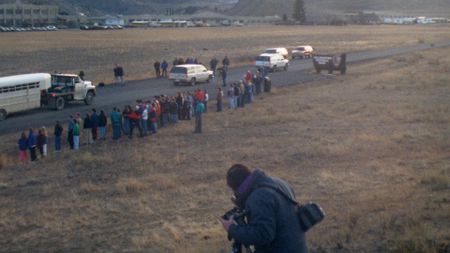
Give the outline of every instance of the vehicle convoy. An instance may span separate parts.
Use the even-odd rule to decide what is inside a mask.
[[[265,53],[260,55],[255,58],[255,67],[257,68],[261,68],[265,70],[272,71],[283,70],[287,71],[288,69],[289,64],[289,60],[284,58],[282,55],[278,54],[269,54]]]
[[[198,83],[203,82],[209,83],[213,77],[213,71],[209,70],[204,66],[200,64],[185,64],[181,65],[177,65],[172,68],[169,74],[169,79],[173,81],[175,85],[182,84],[180,83],[185,83],[189,84],[193,86]]]
[[[267,54],[278,54],[282,55],[285,59],[288,59],[288,54],[289,54],[287,49],[285,48],[267,48],[264,53]]]
[[[302,59],[307,58],[312,58],[314,51],[312,47],[308,45],[301,45],[303,46],[298,46],[294,48],[291,52],[291,55],[292,59],[298,58]]]
[[[313,61],[314,67],[317,73],[321,73],[321,70],[327,70],[329,74],[332,74],[334,70],[339,70],[342,75],[346,74],[346,54],[344,53],[345,54],[325,55],[314,55],[313,57]]]
[[[83,101],[88,105],[92,104],[95,93],[95,88],[90,81],[85,81],[76,75],[66,74],[57,74],[51,75],[47,73],[37,73],[4,77],[0,77],[0,121],[6,119],[7,115],[13,113],[46,106],[59,110],[63,109],[66,103],[70,101]]]

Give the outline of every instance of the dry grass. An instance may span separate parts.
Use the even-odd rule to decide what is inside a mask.
[[[56,71],[77,73],[82,69],[91,81],[108,83],[112,81],[112,70],[116,62],[124,65],[127,80],[148,78],[153,75],[153,63],[157,60],[167,59],[170,63],[175,57],[198,57],[201,62],[208,63],[213,56],[221,58],[228,54],[233,65],[246,64],[252,61],[255,56],[267,47],[276,46],[292,47],[301,44],[312,44],[320,53],[374,49],[420,43],[434,43],[438,41],[450,39],[450,27],[446,25],[436,25],[434,26],[347,26],[343,27],[313,26],[298,27],[294,26],[246,27],[193,28],[187,29],[128,29],[117,31],[96,31],[64,30],[48,33],[32,33],[33,39],[29,39],[30,33],[14,33],[2,34],[0,42],[2,65],[0,69],[0,75],[18,74],[33,72],[51,72]],[[21,66],[19,71],[16,66]]]
[[[4,165],[0,172],[0,251],[69,252],[224,252],[230,246],[217,218],[231,206],[223,177],[231,163],[241,162],[261,167],[272,175],[286,178],[293,185],[300,200],[315,200],[324,207],[328,217],[308,234],[309,246],[316,252],[449,252],[450,202],[449,198],[450,154],[449,134],[450,90],[448,72],[441,71],[450,68],[450,59],[441,57],[450,54],[450,49],[435,49],[424,53],[418,53],[349,66],[349,74],[325,81],[276,89],[272,94],[258,97],[256,103],[239,110],[220,113],[208,112],[205,118],[205,132],[201,135],[192,134],[193,122],[183,122],[146,139],[124,139],[117,143],[110,141],[81,149],[78,153],[66,151],[58,156],[52,154],[47,160],[23,166],[16,164],[15,151],[9,147],[15,146],[17,136],[2,136]]]

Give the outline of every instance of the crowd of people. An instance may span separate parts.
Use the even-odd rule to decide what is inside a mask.
[[[118,141],[123,135],[131,139],[137,134],[142,138],[150,135],[157,134],[158,130],[167,126],[195,118],[194,133],[202,133],[203,119],[203,114],[208,111],[208,103],[211,99],[207,90],[198,89],[194,92],[186,91],[178,93],[174,96],[161,95],[145,100],[138,100],[132,105],[128,105],[121,109],[114,107],[108,114],[102,110],[98,111],[94,108],[82,115],[78,113],[69,116],[65,130],[61,122],[57,121],[54,127],[54,152],[60,152],[62,147],[62,139],[65,132],[70,149],[75,151],[79,150],[81,144],[88,146],[98,141],[106,140],[108,125],[110,126],[112,139]],[[224,83],[225,87],[217,87],[216,104],[216,112],[224,111],[224,98],[228,100],[228,109],[237,109],[255,101],[253,97],[258,95],[263,91],[262,86],[266,79],[261,71],[257,70],[254,74],[249,69],[242,80],[228,84]],[[43,127],[36,132],[31,128],[28,133],[23,132],[18,142],[21,162],[25,163],[29,160],[34,161],[38,160],[37,151],[39,151],[40,159],[44,159],[47,155],[49,139],[47,129]],[[223,69],[227,69],[229,61],[226,56],[223,61]],[[117,64],[115,73],[123,74],[123,68]],[[214,58],[211,61],[214,71],[217,66],[218,60]],[[166,71],[164,66],[161,75],[164,76]],[[165,66],[166,61],[161,64]]]
[[[225,56],[222,61],[222,67],[218,67],[219,61],[215,56],[210,60],[209,65],[210,69],[212,70],[214,74],[219,74],[223,79],[223,86],[226,86],[226,79],[227,73],[230,63],[228,56]],[[153,65],[154,70],[156,78],[167,78],[169,70],[169,63],[165,60],[162,61],[156,60]],[[120,64],[116,64],[115,68],[113,69],[114,77],[114,84],[124,85],[124,68]],[[188,64],[203,64],[196,58],[192,57],[188,57],[185,59],[181,57],[175,58],[172,62],[172,67],[177,65]],[[80,72],[80,77],[84,80],[84,73],[85,72]],[[81,73],[83,76],[81,77]]]

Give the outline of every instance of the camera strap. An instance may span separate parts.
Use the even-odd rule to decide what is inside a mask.
[[[271,185],[265,184],[261,184],[256,188],[269,188],[273,190],[281,195],[287,199],[292,203],[295,205],[299,205],[299,203],[295,200],[293,199],[280,189]]]

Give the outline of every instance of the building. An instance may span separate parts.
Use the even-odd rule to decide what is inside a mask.
[[[29,26],[54,25],[57,23],[59,10],[58,6],[54,5],[42,5],[20,4],[0,4],[0,24],[4,26],[25,27]]]

